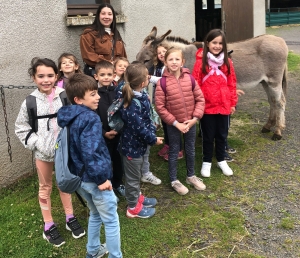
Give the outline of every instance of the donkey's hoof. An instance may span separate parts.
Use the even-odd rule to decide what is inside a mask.
[[[273,140],[275,141],[283,139],[282,138],[282,136],[277,134],[273,134],[272,139]]]
[[[270,131],[270,129],[268,129],[264,127],[263,127],[261,131],[263,133],[269,133]]]

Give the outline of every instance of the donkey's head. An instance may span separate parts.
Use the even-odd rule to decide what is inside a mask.
[[[155,27],[154,26],[150,33],[144,40],[142,46],[140,50],[136,56],[136,60],[145,64],[147,68],[148,69],[152,67],[153,63],[153,57],[155,53],[155,50],[158,44],[160,44],[171,32],[171,30],[168,30],[166,33],[159,37],[156,37],[157,33],[157,28]]]

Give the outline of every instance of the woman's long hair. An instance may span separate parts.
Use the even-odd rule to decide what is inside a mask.
[[[110,26],[111,30],[111,31],[113,34],[114,42],[118,41],[118,40],[123,42],[123,41],[119,32],[116,27],[116,13],[114,9],[111,4],[106,3],[102,3],[104,4],[100,4],[96,12],[94,21],[92,25],[87,28],[91,28],[83,33],[86,33],[92,30],[97,31],[98,33],[98,37],[102,38],[105,34],[106,33],[105,30],[104,26],[102,25],[99,18],[101,13],[102,9],[106,7],[111,9],[111,10],[113,14],[113,20]]]
[[[221,36],[222,38],[222,45],[223,47],[222,52],[224,52],[224,62],[227,67],[228,71],[228,74],[230,74],[230,65],[228,60],[228,56],[226,38],[224,32],[220,29],[213,29],[207,34],[204,41],[204,45],[202,61],[202,72],[203,74],[207,74],[208,72],[208,61],[207,54],[209,51],[208,46],[207,46],[209,42],[213,41],[216,37]]]

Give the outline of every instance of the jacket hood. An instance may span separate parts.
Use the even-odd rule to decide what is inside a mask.
[[[199,48],[197,52],[196,53],[196,60],[202,60],[203,56],[203,48]]]
[[[188,74],[190,74],[190,72],[188,68],[183,68],[185,67],[181,68],[181,73],[180,77],[183,77],[185,73]],[[168,69],[164,69],[163,75],[161,76],[169,77],[173,77],[174,75],[169,72]]]
[[[91,111],[91,109],[83,105],[67,105],[69,106],[64,106],[60,108],[57,114],[57,119],[58,125],[62,128],[68,125],[79,115],[83,112],[90,111]]]
[[[37,89],[33,91],[30,95],[34,96],[39,99],[44,100],[46,97],[47,99],[47,94],[43,93],[42,93]],[[59,96],[59,94],[63,91],[65,90],[59,87],[55,86],[54,87],[55,92],[54,94],[54,98],[60,97]]]

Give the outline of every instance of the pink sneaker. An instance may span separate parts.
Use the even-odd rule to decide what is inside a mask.
[[[179,152],[178,155],[177,159],[182,159],[184,155],[183,154],[183,150]],[[164,155],[164,158],[167,162],[168,161],[168,153]]]
[[[167,154],[169,150],[169,147],[166,143],[163,147],[158,153],[159,156],[163,157]]]

